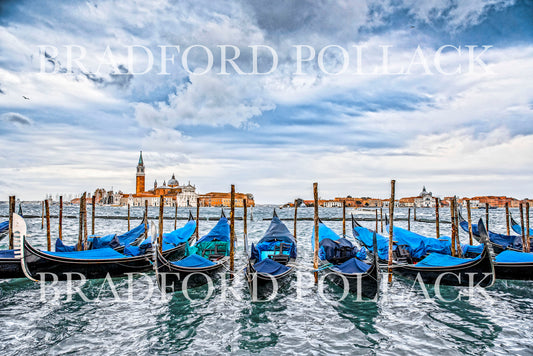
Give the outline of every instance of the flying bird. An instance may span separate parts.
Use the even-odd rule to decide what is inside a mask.
[[[21,96],[26,100],[30,100],[30,98],[26,96]]]

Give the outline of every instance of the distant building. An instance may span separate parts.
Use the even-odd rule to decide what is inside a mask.
[[[200,206],[203,207],[230,207],[231,203],[231,194],[228,192],[212,192],[199,196]],[[244,207],[244,199],[246,199],[246,205],[249,207],[255,206],[254,198],[252,194],[235,193],[235,207]]]
[[[147,200],[149,206],[159,206],[160,202],[160,196],[163,196],[164,202],[164,206],[191,207],[195,207],[196,205],[198,195],[196,192],[196,187],[190,184],[190,182],[186,185],[180,185],[174,174],[172,175],[167,184],[164,180],[162,185],[158,185],[157,180],[155,181],[152,189],[146,190],[145,185],[145,168],[141,150],[136,173],[136,193],[127,195],[126,203],[135,206],[143,206]]]
[[[173,173],[167,184],[164,180],[162,185],[158,185],[156,180],[152,189],[146,190],[145,185],[145,168],[141,150],[136,171],[136,189],[135,193],[124,194],[120,191],[116,192],[110,191],[100,188],[95,191],[96,201],[105,205],[119,205],[144,206],[146,201],[149,206],[159,206],[160,202],[160,197],[162,194],[164,201],[164,206],[195,207],[198,195],[196,192],[196,187],[189,183],[186,185],[180,185]]]

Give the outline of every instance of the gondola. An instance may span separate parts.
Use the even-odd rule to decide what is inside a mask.
[[[492,253],[491,248],[486,239],[482,238],[484,241],[484,247],[483,251],[478,257],[469,259],[459,258],[433,252],[416,264],[400,265],[394,266],[393,272],[399,275],[412,279],[417,279],[419,276],[425,284],[435,284],[438,280],[441,285],[464,286],[477,285],[484,287],[488,287],[492,285],[495,279],[494,266],[492,260]],[[479,225],[481,231],[485,230],[482,220],[480,218]]]
[[[497,255],[506,250],[511,249],[517,251],[522,251],[522,241],[521,236],[517,236],[500,234],[488,231],[489,240],[491,244],[495,254]],[[472,232],[473,236],[476,241],[481,242],[480,236],[479,229],[477,224],[472,223]],[[468,222],[463,218],[459,211],[459,223],[464,231],[469,232],[468,226]]]
[[[511,250],[505,250],[495,257],[494,265],[496,277],[497,279],[520,280],[533,280],[533,253],[528,253]],[[511,223],[515,232],[521,234],[521,226],[516,223],[511,216]],[[518,227],[518,231],[514,229],[516,224]]]
[[[111,248],[123,254],[125,248],[127,245],[136,246],[147,239],[146,234],[146,225],[147,227],[146,217],[144,217],[141,223],[136,227],[120,235],[114,234],[110,234],[103,236],[89,236],[87,240],[87,248],[84,250],[92,250],[104,248]],[[55,245],[55,252],[72,252],[77,251],[77,245],[65,245],[61,239],[57,238]]]
[[[68,252],[54,252],[42,251],[35,248],[27,241],[25,233],[18,238],[21,253],[18,258],[16,249],[6,259],[0,259],[0,279],[7,278],[21,278],[26,277],[33,280],[39,280],[43,278],[50,280],[80,279],[83,275],[84,279],[93,279],[104,278],[108,276],[115,277],[123,276],[128,273],[145,272],[152,269],[152,254],[147,252],[135,256],[122,254],[108,247],[92,250]],[[179,252],[183,253],[187,242],[183,242],[179,246],[163,251],[163,257]],[[15,213],[13,218],[19,226],[23,225],[25,230],[24,220]]]
[[[357,258],[357,249],[349,240],[340,237],[332,230],[320,221],[318,230],[319,240],[319,271],[327,272],[327,278],[335,284],[343,288],[348,288],[348,292],[356,294],[359,297],[374,299],[377,295],[379,288],[379,263],[377,242],[375,236],[373,244],[373,260],[370,265]],[[313,227],[312,241],[313,251],[314,249],[314,229]]]
[[[156,239],[152,242],[154,246],[153,250],[154,268],[159,289],[166,292],[173,292],[212,283],[213,280],[218,278],[220,273],[225,270],[226,265],[229,261],[230,241],[230,228],[227,219],[222,210],[222,215],[215,227],[206,235],[201,238],[192,246],[187,246],[186,257],[180,260],[173,262],[169,261],[159,250]]]
[[[262,239],[255,244],[251,244],[251,253],[248,259],[248,264],[244,271],[251,295],[255,297],[275,294],[279,288],[287,281],[294,271],[294,266],[292,265],[295,261],[297,256],[297,248],[296,241],[286,226],[279,218],[274,210],[271,223]],[[245,240],[246,249],[247,247],[247,241]]]

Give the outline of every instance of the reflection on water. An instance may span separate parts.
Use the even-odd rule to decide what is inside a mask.
[[[432,298],[426,301],[423,291],[410,280],[395,277],[376,302],[359,303],[352,295],[339,302],[342,294],[338,287],[326,283],[324,294],[328,301],[320,297],[312,276],[311,221],[299,221],[298,226],[298,272],[272,302],[252,302],[242,271],[245,263],[242,239],[242,221],[237,221],[236,279],[225,281],[231,289],[224,291],[216,280],[213,296],[204,302],[206,287],[189,291],[190,301],[180,292],[163,297],[158,291],[152,273],[148,277],[120,278],[112,279],[113,288],[106,280],[88,281],[81,289],[90,302],[76,294],[67,302],[66,282],[60,282],[54,287],[48,284],[42,301],[40,286],[25,280],[0,281],[0,329],[3,333],[0,351],[3,355],[46,353],[90,353],[145,354],[180,353],[219,354],[223,352],[274,354],[278,353],[347,354],[477,354],[492,353],[532,354],[530,322],[533,318],[532,282],[498,281],[485,292],[469,296],[456,287],[441,287],[442,297],[451,300],[462,297],[449,303],[436,299],[434,287],[428,287],[427,292]],[[248,223],[249,243],[258,241],[268,226],[272,207],[259,207],[254,210],[254,220]],[[127,220],[96,220],[96,233],[103,234],[127,231]],[[46,246],[45,230],[41,229],[41,219],[27,219],[31,243],[41,248]],[[200,234],[205,234],[216,222],[221,209],[201,208],[201,215],[210,217],[210,221],[200,220]],[[77,219],[65,219],[64,238],[66,244],[75,243],[77,238]],[[491,210],[491,230],[505,232],[503,210]],[[411,222],[412,231],[434,237],[435,227],[431,224]],[[97,207],[97,215],[124,216],[128,210],[121,208]],[[173,229],[174,209],[165,209],[165,232]],[[321,217],[340,217],[341,209],[320,209]],[[416,214],[421,218],[433,218],[433,210],[420,208]],[[300,208],[299,217],[313,217],[313,208]],[[26,214],[40,214],[40,206],[24,206]],[[339,234],[342,230],[340,220],[326,223]],[[285,209],[278,212],[281,218],[292,218],[293,210]],[[132,208],[132,216],[142,217],[143,208]],[[65,207],[65,214],[75,215],[78,207]],[[52,219],[51,232],[57,237],[57,219]],[[187,218],[189,209],[179,209],[178,216]],[[441,234],[449,234],[449,225],[441,224]],[[408,211],[400,209],[395,216],[406,217]],[[449,220],[449,212],[441,210],[442,220]],[[473,211],[474,220],[485,213],[481,211]],[[61,293],[59,300],[53,299],[55,289]],[[0,214],[6,213],[7,205],[0,205]],[[375,224],[369,220],[362,225],[372,228]],[[408,222],[398,221],[396,225],[406,227]],[[150,215],[156,217],[157,209],[151,208]],[[462,241],[467,242],[467,235],[461,232]],[[52,214],[57,214],[57,206],[52,206]],[[178,220],[178,226],[184,225],[185,220]],[[139,220],[132,220],[131,227],[135,226]],[[236,216],[242,216],[242,210],[237,210]],[[292,231],[292,220],[287,225]],[[352,239],[348,225],[348,238]],[[116,292],[121,300],[114,299]]]

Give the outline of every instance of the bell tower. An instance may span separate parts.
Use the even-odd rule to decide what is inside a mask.
[[[145,191],[145,169],[142,156],[142,151],[140,151],[139,161],[138,162],[136,174],[136,195]]]

